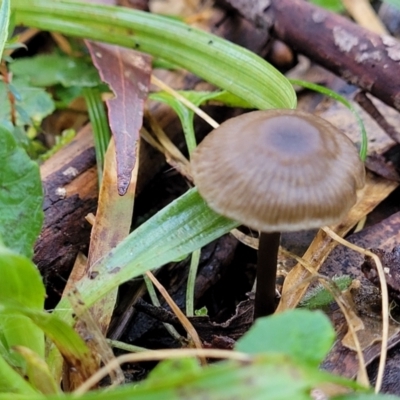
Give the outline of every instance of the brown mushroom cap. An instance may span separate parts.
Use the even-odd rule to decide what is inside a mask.
[[[251,112],[229,120],[210,133],[197,148],[192,157],[192,172],[195,183],[201,195],[214,211],[263,232],[290,231],[320,227],[338,222],[356,202],[357,197],[356,192],[365,185],[365,170],[355,147],[348,137],[324,119],[311,114],[295,110],[268,110]]]

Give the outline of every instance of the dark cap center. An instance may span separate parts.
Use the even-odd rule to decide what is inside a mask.
[[[309,122],[296,116],[277,116],[279,117],[269,119],[264,126],[259,127],[263,131],[262,135],[264,144],[270,151],[276,152],[290,156],[297,156],[301,157],[313,154],[315,154],[317,150],[323,148],[323,141],[321,138],[321,134],[315,126]]]

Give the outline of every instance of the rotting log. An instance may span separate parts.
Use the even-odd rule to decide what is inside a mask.
[[[270,32],[275,38],[280,39],[296,51],[305,55],[315,62],[331,71],[350,83],[372,94],[390,106],[400,110],[400,74],[396,73],[400,66],[400,42],[390,36],[375,34],[344,17],[325,10],[302,0],[223,0],[265,32]]]
[[[96,209],[98,192],[97,187],[97,171],[95,165],[95,155],[90,127],[86,125],[71,143],[58,152],[40,167],[44,192],[44,202],[45,222],[41,233],[35,246],[34,260],[46,281],[57,277],[65,279],[79,251],[87,251],[90,226],[85,220],[85,216]]]

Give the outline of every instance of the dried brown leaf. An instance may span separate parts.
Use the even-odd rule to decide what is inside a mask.
[[[103,81],[107,83],[114,94],[114,98],[107,100],[110,127],[114,138],[117,156],[118,193],[123,196],[128,188],[132,171],[136,161],[136,153],[135,148],[139,138],[139,133],[143,121],[144,103],[147,97],[150,83],[151,69],[151,56],[121,47],[96,42],[88,41],[86,43],[92,56],[93,61]]]

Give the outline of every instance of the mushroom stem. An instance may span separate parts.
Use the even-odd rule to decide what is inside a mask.
[[[273,314],[275,310],[276,282],[277,262],[280,240],[280,232],[264,233],[260,232],[257,267],[257,278],[254,309],[254,319]]]

